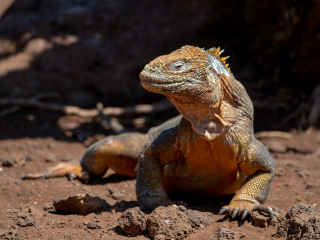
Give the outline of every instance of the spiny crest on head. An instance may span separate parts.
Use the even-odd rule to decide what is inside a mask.
[[[230,64],[226,64],[226,60],[230,57],[228,56],[224,57],[220,57],[220,56],[224,51],[225,50],[221,50],[219,46],[218,48],[212,47],[214,48],[211,48],[207,50],[206,51],[214,57],[215,57],[221,61],[226,66],[231,73],[231,71],[229,65]]]

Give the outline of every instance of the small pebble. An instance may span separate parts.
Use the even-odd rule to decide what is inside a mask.
[[[14,162],[10,159],[3,159],[2,162],[2,166],[7,167],[13,167],[14,166]]]

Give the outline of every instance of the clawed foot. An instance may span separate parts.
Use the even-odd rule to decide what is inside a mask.
[[[228,205],[223,207],[218,214],[221,215],[223,214],[230,215],[233,220],[235,217],[242,216],[241,219],[244,220],[246,216],[250,215],[251,212],[256,211],[262,212],[268,214],[270,220],[272,219],[275,213],[271,207],[269,207],[261,205],[256,205],[250,202],[246,201],[233,201]]]
[[[46,172],[33,174],[28,174],[23,177],[23,180],[28,179],[39,179],[39,178],[43,179],[57,177],[61,177],[66,176],[68,177],[70,181],[72,181],[77,178],[83,180],[84,180],[86,184],[89,180],[89,174],[87,171],[83,170],[79,161],[77,160],[78,161],[73,161],[65,163],[60,163],[57,165],[48,169]]]

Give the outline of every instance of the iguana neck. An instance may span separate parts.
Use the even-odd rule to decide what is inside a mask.
[[[210,102],[207,98],[207,101],[201,101],[185,102],[171,96],[167,96],[170,102],[174,104],[183,117],[189,121],[194,131],[207,140],[210,141],[221,135],[228,136],[230,130],[234,131],[238,131],[245,126],[252,126],[252,119],[247,117],[247,114],[245,114],[240,106],[234,106],[230,103],[221,98],[217,101]],[[245,128],[241,130],[246,131]]]
[[[215,102],[193,101],[192,103],[184,102],[178,99],[173,97],[167,96],[167,97],[176,107],[183,117],[187,119],[190,122],[193,129],[195,131],[207,140],[214,140],[217,136],[221,135],[226,128],[231,126],[232,122],[223,118],[221,110],[221,106],[222,100],[219,100]]]

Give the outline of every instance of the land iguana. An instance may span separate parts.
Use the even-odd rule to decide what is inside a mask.
[[[61,175],[67,175],[87,179],[91,176],[102,176],[109,167],[121,175],[130,176],[136,176],[136,165],[138,161],[136,193],[139,207],[152,210],[158,206],[173,204],[166,193],[173,192],[187,192],[208,195],[227,195],[236,193],[229,205],[222,207],[220,214],[228,214],[233,218],[240,215],[243,219],[253,211],[267,212],[272,219],[273,213],[272,208],[261,205],[266,201],[275,173],[275,167],[274,162],[267,149],[254,137],[253,126],[253,105],[242,84],[236,80],[225,62],[227,57],[220,57],[222,52],[219,47],[206,50],[191,46],[185,46],[167,55],[161,56],[146,65],[140,75],[141,83],[144,88],[152,92],[163,94],[173,103],[182,115],[170,120],[159,126],[151,129],[147,134],[129,133],[103,139],[90,147],[82,159],[81,164],[77,163],[65,163],[42,174],[29,174],[24,178],[51,177]]]

